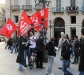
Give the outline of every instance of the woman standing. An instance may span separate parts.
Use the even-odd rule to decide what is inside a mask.
[[[23,69],[22,65],[24,65],[24,56],[25,44],[26,46],[27,42],[26,43],[23,36],[20,36],[18,40],[19,49],[17,58],[16,62],[19,63],[19,70],[22,71],[23,71]]]
[[[49,62],[47,73],[49,75],[54,75],[52,72],[53,62],[54,64],[54,58],[56,55],[54,48],[55,47],[54,42],[54,38],[51,38],[49,43],[47,43],[46,48],[48,50],[48,54]]]

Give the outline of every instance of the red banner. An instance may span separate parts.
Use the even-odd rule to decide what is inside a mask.
[[[25,12],[23,12],[20,19],[18,27],[18,35],[24,35],[32,28],[34,27],[30,24],[32,24],[31,20],[30,20]]]
[[[7,22],[6,22],[0,31],[1,34],[9,38],[11,37],[11,35],[16,29],[17,28],[15,24],[8,18]]]
[[[34,26],[35,27],[39,25],[41,25],[42,21],[41,16],[40,17],[39,12],[37,12],[30,17],[30,18],[32,22],[32,23]]]
[[[39,13],[42,19],[43,18],[48,18],[48,8],[43,8],[43,9],[39,11]]]

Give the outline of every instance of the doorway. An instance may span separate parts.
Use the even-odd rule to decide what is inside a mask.
[[[71,29],[71,37],[73,40],[76,35],[76,28],[75,27],[71,27],[70,31]]]
[[[59,40],[61,36],[60,34],[61,32],[65,32],[65,23],[63,19],[59,17],[55,19],[54,26],[54,33],[55,41],[55,45],[58,46]]]

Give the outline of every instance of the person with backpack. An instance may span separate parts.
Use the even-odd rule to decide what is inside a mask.
[[[54,61],[54,58],[56,55],[55,49],[54,38],[49,39],[51,40],[46,44],[46,50],[48,50],[48,55],[49,61],[48,64],[49,62],[48,66],[47,73],[49,75],[54,75],[52,72],[53,65]]]
[[[62,70],[64,73],[64,75],[74,75],[69,71],[67,70],[67,66],[69,62],[70,56],[70,51],[69,44],[67,40],[66,34],[65,34],[62,36],[63,42],[61,54],[62,66]]]

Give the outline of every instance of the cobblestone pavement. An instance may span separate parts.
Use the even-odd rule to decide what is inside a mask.
[[[15,54],[16,53],[11,54],[10,52],[11,51],[4,48],[6,44],[2,42],[1,44],[0,42],[0,75],[46,75],[46,71],[47,69],[48,63],[44,63],[44,65],[45,69],[36,69],[34,65],[34,67],[31,71],[28,67],[23,69],[26,69],[23,71],[19,71],[18,68],[18,64],[16,62],[17,53]],[[63,72],[62,71],[58,69],[60,63],[59,58],[59,52],[57,52],[57,56],[55,58],[53,69],[53,73],[56,75],[63,75]],[[79,74],[78,69],[78,64],[71,64],[70,68],[69,69],[74,75],[78,75]],[[72,57],[71,60],[72,61],[73,61]]]

